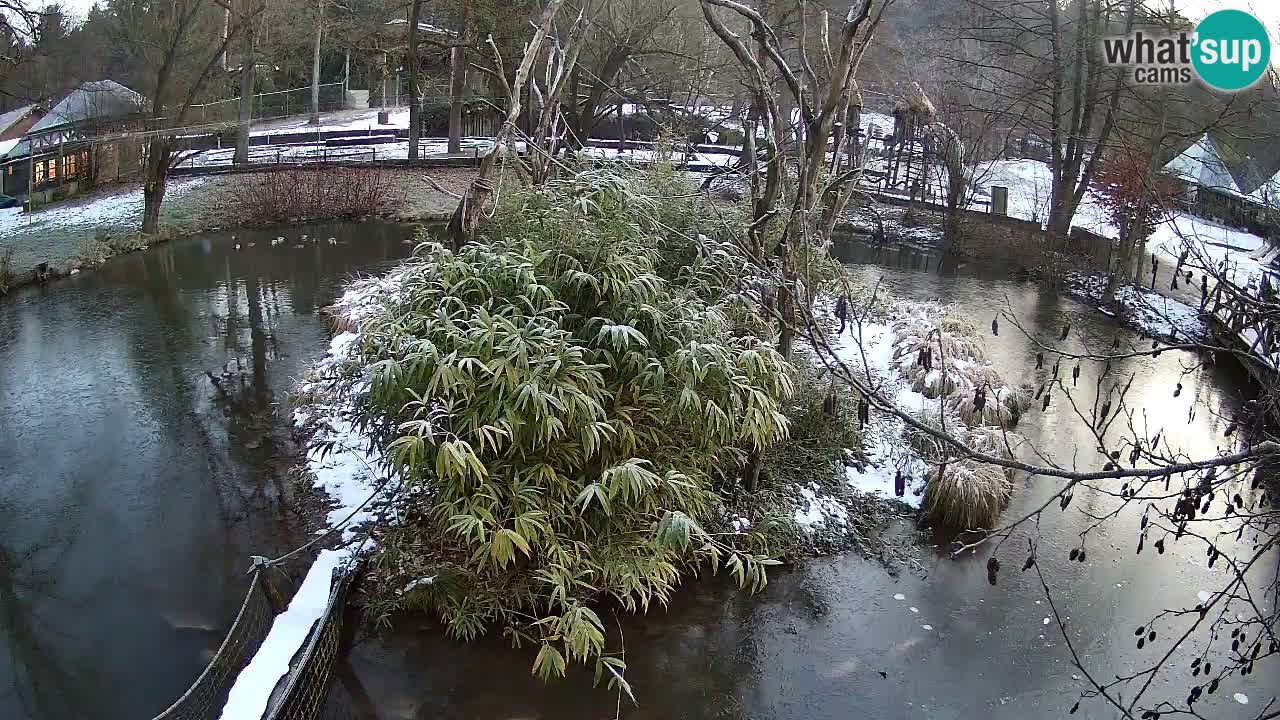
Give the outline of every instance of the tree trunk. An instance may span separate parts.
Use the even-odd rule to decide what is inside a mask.
[[[243,164],[249,161],[249,141],[255,96],[256,78],[256,41],[255,20],[249,20],[245,28],[241,57],[241,67],[239,111],[235,150],[233,160],[233,164]]]
[[[160,134],[151,138],[148,145],[144,183],[144,206],[141,233],[149,235],[155,233],[159,227],[159,215],[165,193],[171,152],[168,138]]]
[[[317,15],[312,70],[311,105],[310,125],[320,125],[319,111],[320,67],[321,47],[323,32],[323,0],[317,0]]]
[[[464,106],[463,97],[465,90],[467,64],[466,59],[466,49],[471,2],[463,2],[462,24],[450,54],[450,101],[448,139],[448,153],[457,154],[461,152],[462,123]]]
[[[419,144],[421,133],[421,103],[419,95],[418,38],[418,29],[422,0],[413,0],[410,10],[407,54],[409,78],[410,109],[409,111],[408,158],[413,161],[419,158]]]

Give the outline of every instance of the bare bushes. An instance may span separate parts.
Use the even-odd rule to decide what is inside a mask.
[[[358,218],[379,214],[402,199],[403,191],[390,173],[379,167],[329,166],[321,168],[295,168],[277,171],[238,175],[228,194],[238,219],[243,224],[265,224],[300,220]]]

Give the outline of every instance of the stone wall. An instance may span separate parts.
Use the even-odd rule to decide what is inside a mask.
[[[1047,264],[1047,250],[1051,246],[1048,233],[1036,222],[978,210],[965,209],[960,211],[958,236],[950,240],[947,248],[949,252],[1002,264],[1012,272],[1033,271]],[[1070,257],[1072,265],[1080,269],[1107,269],[1113,242],[1107,237],[1073,226],[1070,231],[1066,246],[1060,249],[1061,253]],[[878,201],[896,205],[909,206],[936,214],[946,214],[945,206],[935,203],[917,201],[912,203],[903,198],[886,195],[877,197]]]

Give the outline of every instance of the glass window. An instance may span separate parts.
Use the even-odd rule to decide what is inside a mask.
[[[57,159],[51,159],[47,161],[47,172],[49,180],[55,180],[58,176]]]
[[[77,174],[77,155],[71,155],[66,158],[67,166],[65,169],[64,175],[73,176]]]
[[[43,183],[45,178],[44,173],[45,163],[42,161],[34,164],[35,172],[34,183],[39,184]]]

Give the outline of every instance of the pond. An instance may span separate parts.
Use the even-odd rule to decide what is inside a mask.
[[[404,228],[373,224],[292,229],[278,246],[275,232],[208,233],[114,260],[100,269],[0,298],[0,678],[13,678],[0,694],[0,718],[151,718],[187,687],[217,647],[243,596],[248,555],[284,552],[307,536],[306,522],[293,510],[288,395],[295,380],[329,343],[316,309],[331,302],[351,273],[378,270],[410,252]],[[924,547],[918,568],[891,574],[878,563],[849,555],[816,560],[774,574],[766,591],[752,597],[715,578],[688,584],[667,609],[618,620],[639,705],[593,686],[588,672],[545,685],[529,674],[533,656],[494,637],[465,646],[448,640],[433,621],[404,622],[389,635],[360,637],[339,666],[329,709],[336,716],[362,718],[640,718],[1059,717],[1082,690],[1037,579],[1018,571],[1022,547],[1004,550],[1000,585],[986,584],[986,551],[958,560]],[[1066,554],[1088,522],[1079,512],[1048,513],[1042,522],[1041,564],[1082,658],[1105,676],[1149,657],[1133,647],[1132,628],[1160,608],[1188,606],[1216,581],[1198,550],[1176,543],[1161,557],[1134,554],[1138,520],[1130,513],[1090,538],[1088,563],[1069,563]],[[1007,301],[1030,332],[1052,334],[1071,321],[1073,346],[1138,338],[1102,315],[978,262],[956,267],[917,251],[884,251],[850,243],[840,247],[853,270],[902,297],[955,303],[982,328]],[[1238,368],[1199,366],[1189,354],[1164,353],[1154,362],[1116,363],[1114,374],[1134,373],[1133,393],[1171,442],[1199,456],[1223,443],[1223,421],[1248,395]],[[1099,466],[1091,439],[1060,401],[1043,414],[1034,410],[1018,430],[1060,462]],[[1247,717],[1280,686],[1273,662],[1200,708],[1215,717]],[[986,342],[995,364],[1011,380],[1038,380],[1030,342],[1010,327]],[[1026,512],[1052,494],[1053,482],[1023,479],[1006,517]],[[1079,490],[1072,507],[1105,511],[1115,499]],[[1097,703],[1083,705],[1079,717],[1112,717]],[[1167,694],[1184,696],[1187,677],[1178,677]],[[1247,708],[1230,700],[1236,690],[1255,699]],[[1085,367],[1081,387],[1096,380],[1099,368]],[[1171,390],[1185,370],[1179,399]]]
[[[1072,662],[1037,576],[1017,571],[1026,555],[1025,539],[1001,551],[1005,568],[996,587],[986,582],[987,549],[955,561],[943,550],[923,549],[920,568],[891,575],[878,563],[849,555],[814,560],[775,574],[765,592],[753,597],[717,579],[688,583],[665,611],[605,619],[610,628],[622,628],[628,671],[639,705],[592,685],[589,671],[579,670],[563,681],[544,684],[529,674],[533,651],[512,649],[498,636],[465,645],[448,640],[434,621],[406,622],[389,635],[360,638],[339,673],[330,705],[343,717],[597,720],[601,718],[774,718],[804,720],[901,717],[1018,719],[1065,716],[1086,686]],[[1091,522],[1080,510],[1101,514],[1119,503],[1114,497],[1078,488],[1070,512],[1046,512],[1040,525],[1040,564],[1080,658],[1100,677],[1136,669],[1173,636],[1169,624],[1157,626],[1163,637],[1143,652],[1135,648],[1132,629],[1166,607],[1193,607],[1199,591],[1219,588],[1223,577],[1206,567],[1203,547],[1171,542],[1165,555],[1135,554],[1139,518],[1131,511],[1089,536],[1087,562],[1070,562],[1068,553]],[[1029,332],[1055,341],[1064,322],[1072,325],[1069,347],[1108,350],[1114,338],[1138,343],[1138,335],[1077,302],[1043,291],[1034,283],[1008,279],[1003,269],[979,262],[956,265],[917,250],[882,250],[851,242],[840,245],[841,258],[866,282],[881,282],[899,298],[953,303],[984,329],[997,309],[1010,306]],[[1227,417],[1247,398],[1247,381],[1239,367],[1201,366],[1193,355],[1169,352],[1156,359],[1114,363],[1112,374],[1134,378],[1130,397],[1172,444],[1199,458],[1231,443],[1222,436]],[[1059,464],[1101,468],[1095,441],[1061,398],[1044,413],[1034,409],[1017,429]],[[1196,706],[1214,718],[1252,717],[1280,686],[1280,672],[1272,663]],[[985,336],[993,363],[1009,380],[1038,382],[1049,370],[1035,370],[1033,344],[1007,324],[998,337]],[[1059,481],[1021,478],[1006,519],[1025,514],[1051,497]],[[1184,699],[1192,676],[1183,662],[1169,686],[1158,683],[1152,695]],[[1089,402],[1101,367],[1085,366],[1079,379],[1081,400]],[[1085,702],[1076,717],[1115,717],[1101,702]],[[1235,691],[1254,699],[1248,707],[1233,701]],[[1180,380],[1186,389],[1175,400],[1172,389]]]
[[[0,677],[0,718],[142,720],[162,710],[194,681],[221,641],[244,596],[250,554],[273,555],[292,548],[308,533],[304,521],[289,505],[295,449],[290,436],[288,396],[298,375],[327,347],[328,333],[315,311],[333,300],[351,273],[377,270],[411,252],[406,228],[367,224],[199,235],[112,260],[98,269],[0,298]],[[221,378],[230,369],[220,393],[205,373]]]

